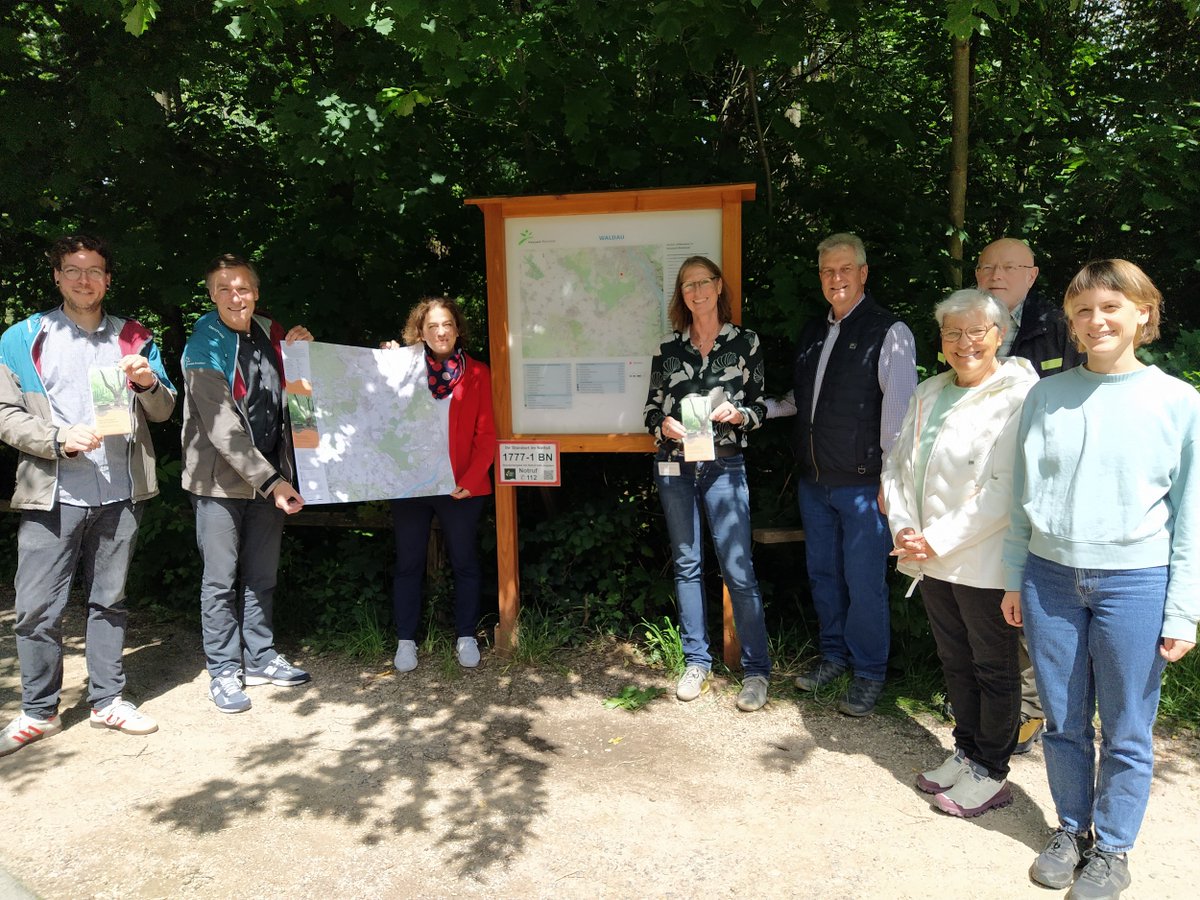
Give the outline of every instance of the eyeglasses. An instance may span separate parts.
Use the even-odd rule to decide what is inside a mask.
[[[91,267],[83,269],[73,266],[62,267],[60,271],[63,278],[69,281],[76,281],[85,275],[88,279],[97,281],[102,279],[106,274],[106,270],[99,267]]]
[[[970,341],[975,342],[982,340],[996,324],[993,323],[986,326],[973,326],[964,330],[956,329],[941,329],[940,333],[942,340],[952,343],[957,343],[965,333]]]
[[[681,283],[681,290],[685,293],[692,293],[706,288],[714,283],[714,279],[712,277],[694,281]]]
[[[981,265],[976,267],[976,272],[985,276],[989,276],[998,271],[1005,275],[1010,275],[1021,269],[1031,269],[1035,267],[1031,265],[1004,264],[1002,265]]]

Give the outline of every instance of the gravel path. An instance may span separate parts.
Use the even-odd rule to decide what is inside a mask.
[[[385,659],[366,667],[334,659],[300,658],[316,678],[303,688],[253,688],[254,709],[239,716],[220,715],[209,701],[198,635],[182,626],[155,626],[132,632],[126,649],[130,691],[163,726],[155,736],[135,737],[92,729],[87,722],[79,614],[69,621],[62,734],[0,760],[0,894],[7,896],[2,870],[42,897],[462,897],[614,897],[1011,898],[1051,896],[1028,882],[1025,870],[1044,841],[1052,813],[1040,751],[1014,761],[1014,805],[969,822],[943,816],[911,785],[917,771],[940,762],[950,744],[947,724],[898,713],[854,721],[776,681],[768,707],[745,715],[734,708],[735,687],[724,684],[687,706],[666,695],[637,713],[605,709],[602,701],[628,684],[669,686],[660,675],[629,662],[618,647],[572,655],[558,668],[508,668],[491,656],[473,673],[427,662],[406,677],[393,674]],[[1152,804],[1131,866],[1135,881],[1126,898],[1193,898],[1200,843],[1197,741],[1162,736]],[[20,707],[11,610],[0,616],[0,717],[6,722]]]

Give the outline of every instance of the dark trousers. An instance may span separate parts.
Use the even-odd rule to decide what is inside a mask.
[[[984,589],[946,582],[926,576],[920,582],[921,593],[935,640],[956,722],[953,732],[955,744],[969,759],[988,770],[990,777],[999,780],[1007,778],[1010,757],[1016,745],[1021,701],[1021,687],[1017,630],[1005,622],[999,606],[1004,592],[1000,589]]]
[[[447,495],[392,500],[396,555],[393,589],[394,619],[398,640],[414,640],[420,621],[422,590],[426,566],[428,542],[433,516],[437,514],[453,573],[456,637],[474,637],[479,616],[481,576],[477,550],[478,524],[487,496],[475,496],[456,500]]]

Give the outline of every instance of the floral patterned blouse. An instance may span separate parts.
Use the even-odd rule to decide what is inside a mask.
[[[747,447],[746,433],[759,427],[766,418],[763,354],[757,334],[726,322],[719,331],[709,355],[703,358],[690,341],[690,328],[663,341],[653,360],[644,418],[647,429],[661,446],[675,443],[662,435],[661,424],[668,415],[680,420],[678,408],[683,397],[694,394],[707,394],[714,388],[723,388],[727,399],[740,411],[744,422],[738,426],[727,423],[714,423],[714,441],[716,446]]]

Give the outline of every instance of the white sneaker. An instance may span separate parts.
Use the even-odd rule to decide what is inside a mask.
[[[394,660],[394,665],[397,671],[402,672],[408,672],[414,670],[417,666],[417,650],[415,641],[409,640],[399,640],[397,649]]]
[[[54,735],[62,730],[61,718],[56,715],[44,720],[32,717],[22,711],[0,734],[0,756],[4,756],[15,752],[23,747],[40,739]]]
[[[463,668],[473,668],[478,666],[480,662],[480,653],[478,647],[477,639],[473,637],[461,637],[457,639],[456,648],[456,653],[458,661]]]
[[[953,787],[964,774],[970,770],[970,765],[961,749],[956,749],[955,753],[937,768],[919,774],[916,783],[919,789],[926,793],[937,794],[948,790]]]
[[[687,667],[683,675],[677,683],[676,694],[677,699],[684,702],[689,702],[697,698],[709,689],[711,677],[711,672],[696,665]]]
[[[950,815],[958,817],[969,818],[981,815],[991,809],[1004,807],[1012,803],[1012,796],[1006,780],[997,780],[988,776],[985,770],[971,762],[969,771],[961,776],[955,785],[947,791],[935,795],[934,802],[938,808]]]
[[[137,709],[134,704],[118,696],[101,708],[92,708],[89,719],[92,727],[114,729],[131,735],[146,735],[158,731],[158,725],[154,720]]]

